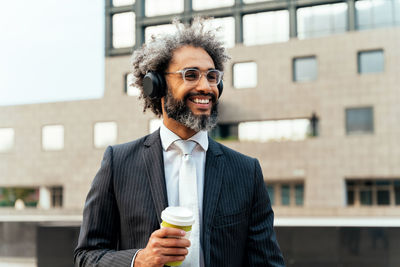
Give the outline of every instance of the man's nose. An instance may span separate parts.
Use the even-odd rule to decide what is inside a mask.
[[[206,93],[214,93],[216,96],[217,98],[217,93],[215,92],[214,87],[217,88],[216,86],[210,86],[210,85],[205,74],[203,74],[199,79],[198,83],[196,87],[196,90],[199,91]]]

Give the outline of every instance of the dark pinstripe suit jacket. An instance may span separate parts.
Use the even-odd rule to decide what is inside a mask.
[[[75,251],[75,266],[112,266],[129,267],[133,256],[138,248],[144,248],[152,232],[159,228],[161,211],[168,205],[164,174],[163,157],[159,131],[132,142],[107,148],[99,171],[94,179],[86,200],[78,245]],[[230,266],[285,266],[273,229],[273,213],[268,195],[266,191],[260,166],[258,160],[242,155],[210,139],[206,159],[203,210],[203,230],[201,234],[201,240],[206,266]]]

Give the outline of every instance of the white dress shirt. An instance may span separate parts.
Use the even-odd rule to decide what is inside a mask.
[[[160,130],[160,135],[163,152],[164,166],[165,178],[168,201],[168,206],[179,206],[179,171],[181,164],[182,156],[179,148],[173,143],[177,140],[182,139],[170,130],[162,123]],[[196,142],[196,145],[192,153],[192,158],[194,161],[196,166],[197,182],[197,190],[200,224],[200,234],[202,230],[202,208],[203,202],[204,180],[205,165],[206,159],[206,154],[208,147],[208,136],[207,131],[200,131],[188,139]],[[204,267],[204,257],[201,247],[200,252],[200,266]],[[133,258],[131,267],[133,267],[135,258],[137,253],[136,253]]]

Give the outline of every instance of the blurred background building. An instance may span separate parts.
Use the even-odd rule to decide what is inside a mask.
[[[156,130],[161,122],[149,112],[143,114],[138,89],[132,86],[133,78],[129,64],[132,52],[152,36],[174,31],[171,21],[175,16],[188,24],[195,15],[214,17],[207,22],[209,28],[220,27],[219,37],[225,44],[232,59],[226,66],[224,77],[224,92],[220,102],[220,120],[217,128],[210,133],[212,137],[230,147],[260,160],[276,218],[277,232],[289,266],[348,266],[337,264],[346,257],[356,266],[399,266],[400,260],[395,254],[396,245],[400,244],[400,233],[395,231],[400,225],[400,27],[400,0],[216,0],[106,0],[105,94],[102,99],[0,107],[0,222],[4,229],[0,237],[0,257],[33,258],[44,253],[36,239],[45,227],[74,226],[73,235],[80,222],[83,205],[91,182],[98,168],[106,146],[130,141]],[[295,252],[311,239],[316,240],[326,233],[333,247],[323,251],[316,245],[310,254]],[[29,242],[15,241],[10,237],[13,232],[26,231]],[[328,252],[337,261],[330,265],[323,255]],[[319,232],[304,233],[318,226]],[[304,255],[314,256],[314,265]],[[360,262],[363,257],[373,263]],[[362,239],[370,245],[359,245]]]

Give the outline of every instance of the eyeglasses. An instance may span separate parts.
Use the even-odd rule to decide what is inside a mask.
[[[196,69],[188,68],[190,69],[185,69],[174,72],[167,72],[164,74],[176,74],[180,73],[182,76],[182,78],[186,83],[191,84],[197,83],[201,78],[204,74],[210,86],[217,86],[220,82],[222,78],[223,74],[223,72],[215,69],[207,70],[209,71],[201,72],[200,70]]]

